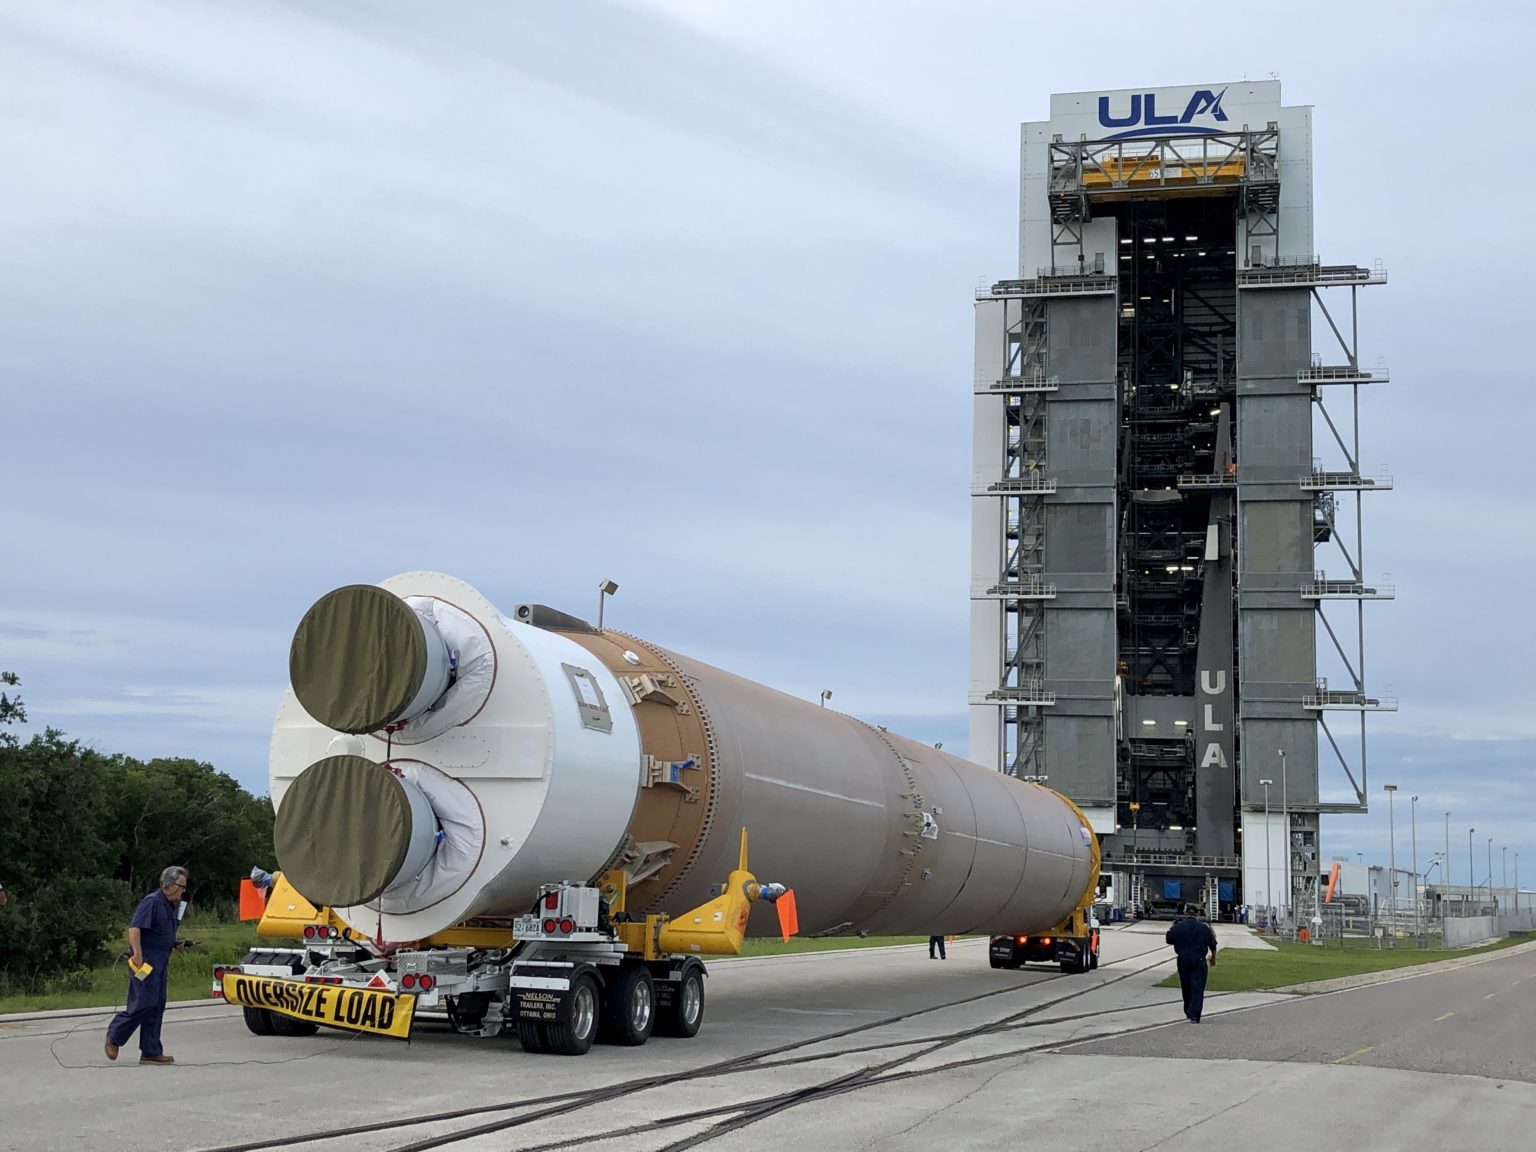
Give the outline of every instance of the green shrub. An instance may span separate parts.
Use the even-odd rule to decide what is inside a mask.
[[[12,990],[32,990],[59,974],[89,970],[109,955],[109,941],[121,941],[126,948],[126,928],[132,903],[126,884],[106,878],[56,877],[12,900],[0,912],[0,982]]]

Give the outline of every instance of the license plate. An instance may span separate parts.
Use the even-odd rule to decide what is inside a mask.
[[[513,929],[514,936],[523,937],[536,936],[540,934],[541,922],[539,917],[531,915],[524,915],[514,918]]]
[[[289,1017],[331,1027],[409,1040],[412,1029],[416,996],[375,989],[306,983],[288,979],[225,973],[222,983],[224,998],[228,1004],[268,1009]]]

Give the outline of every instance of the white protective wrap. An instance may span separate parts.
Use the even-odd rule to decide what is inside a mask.
[[[484,818],[475,795],[465,784],[420,761],[396,758],[389,763],[403,779],[415,785],[428,798],[442,834],[435,853],[417,875],[393,886],[369,907],[375,911],[396,914],[425,909],[458,891],[464,885],[482,856],[485,842]]]
[[[404,599],[411,608],[434,625],[449,653],[457,662],[457,676],[432,708],[408,721],[394,733],[394,742],[402,744],[414,744],[429,740],[472,719],[484,706],[495,680],[496,663],[494,646],[485,628],[469,614],[435,597],[412,596]]]

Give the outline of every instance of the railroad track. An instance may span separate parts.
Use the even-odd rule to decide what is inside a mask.
[[[1070,979],[1075,985],[1084,978],[1052,975],[1031,983],[992,990],[779,1045],[678,1072],[637,1078],[608,1086],[403,1117],[359,1125],[336,1127],[205,1149],[201,1152],[256,1152],[395,1132],[487,1117],[498,1118],[390,1146],[370,1142],[375,1152],[427,1152],[526,1126],[573,1115],[652,1090],[682,1083],[829,1061],[899,1049],[916,1049],[815,1085],[734,1102],[530,1147],[526,1152],[539,1152],[660,1132],[673,1127],[719,1118],[710,1128],[665,1147],[669,1150],[692,1148],[799,1105],[864,1088],[1063,1046],[1059,1039],[1002,1053],[919,1069],[905,1068],[912,1062],[956,1044],[979,1037],[1167,1005],[1173,1000],[1037,1020],[1041,1013],[1121,983],[1169,961],[1165,944],[1101,965],[1099,971],[1117,968],[1155,954],[1158,958],[1105,979],[1099,979],[986,1023],[966,1028],[807,1053],[802,1050],[868,1034],[898,1024]],[[1162,1021],[1124,1034],[1166,1026]]]

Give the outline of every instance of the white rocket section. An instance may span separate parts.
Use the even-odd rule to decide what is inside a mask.
[[[394,942],[422,939],[475,915],[530,906],[540,885],[561,880],[586,881],[605,864],[624,836],[640,785],[641,751],[633,714],[618,681],[590,653],[558,634],[503,619],[489,602],[464,582],[439,573],[413,573],[386,580],[381,585],[417,606],[417,597],[435,601],[472,618],[490,639],[494,660],[493,682],[472,722],[404,746],[377,736],[344,737],[307,716],[289,688],[280,707],[271,745],[270,786],[274,805],[279,807],[290,783],[312,763],[340,751],[408,765],[414,782],[453,802],[439,856],[446,852],[449,865],[414,886],[402,881],[372,905],[335,909],[355,931]]]

